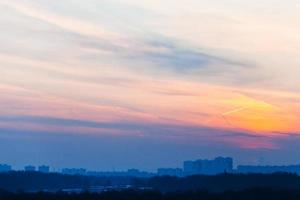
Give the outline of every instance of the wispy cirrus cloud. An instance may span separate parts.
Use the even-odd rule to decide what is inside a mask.
[[[241,148],[254,148],[271,149],[276,148],[276,143],[272,143],[272,138],[268,136],[258,135],[253,135],[248,133],[231,130],[227,130],[218,128],[211,128],[202,126],[179,124],[158,123],[152,122],[121,121],[99,122],[95,121],[66,118],[45,117],[39,116],[22,116],[0,116],[0,129],[6,130],[13,129],[17,132],[23,130],[37,132],[43,132],[47,134],[81,134],[104,135],[111,135],[111,134],[125,137],[129,135],[133,136],[149,138],[159,138],[165,140],[171,140],[178,143],[182,143],[183,142],[188,144],[195,143],[202,145],[208,142],[210,143],[232,145],[238,146]]]
[[[71,18],[61,15],[49,12],[44,9],[39,8],[37,7],[33,7],[33,5],[29,6],[26,4],[22,3],[19,1],[9,1],[3,0],[5,1],[1,1],[0,5],[5,6],[7,6],[14,9],[24,15],[28,17],[31,17],[59,27],[65,30],[83,35],[87,36],[100,37],[105,37],[109,38],[112,37],[113,39],[114,34],[98,26],[93,25],[79,20],[75,20]]]
[[[102,55],[102,51],[109,53],[112,59],[117,59],[121,62],[124,62],[133,70],[147,71],[156,73],[156,71],[169,72],[177,74],[185,74],[192,75],[196,72],[202,71],[197,76],[204,76],[210,73],[219,74],[229,70],[230,72],[241,67],[253,67],[253,63],[249,63],[211,54],[190,45],[181,45],[174,39],[163,37],[157,35],[153,36],[149,35],[147,37],[153,39],[140,38],[114,32],[103,26],[60,14],[48,11],[34,4],[29,6],[18,1],[3,1],[1,4],[15,10],[25,16],[39,20],[57,27],[68,33],[78,45],[81,50],[94,50],[94,52],[81,52],[83,60],[95,56],[95,59],[103,59],[106,55]],[[140,66],[137,69],[131,67],[136,65]],[[217,70],[217,68],[222,68],[222,70]],[[209,70],[207,74],[205,70]],[[146,67],[141,66],[146,64]]]

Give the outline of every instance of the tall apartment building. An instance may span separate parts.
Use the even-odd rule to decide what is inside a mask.
[[[233,159],[229,157],[218,157],[212,160],[204,160],[200,159],[195,161],[185,161],[184,164],[184,171],[185,175],[189,175],[202,174],[211,175],[218,174],[226,172],[232,172],[233,170]]]

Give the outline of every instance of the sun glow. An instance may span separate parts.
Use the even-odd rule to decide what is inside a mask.
[[[288,132],[293,130],[296,126],[296,119],[294,115],[286,110],[280,105],[274,105],[266,102],[243,96],[239,98],[233,99],[228,102],[230,104],[238,107],[223,113],[222,115],[227,124],[233,128],[243,129],[257,133],[261,133]]]

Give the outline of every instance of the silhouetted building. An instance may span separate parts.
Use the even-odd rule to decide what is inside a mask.
[[[29,166],[25,166],[24,169],[26,172],[31,172],[36,171],[36,167],[35,166],[27,165]]]
[[[86,169],[80,168],[64,168],[63,170],[62,168],[62,172],[63,174],[72,175],[86,175]]]
[[[190,175],[197,174],[201,173],[202,166],[200,161],[199,160],[197,161],[185,161],[184,163],[184,167],[183,165],[185,175]]]
[[[141,172],[137,169],[129,169],[128,168],[127,173],[128,176],[137,177],[139,176]]]
[[[0,173],[4,172],[8,172],[12,170],[12,167],[10,165],[4,164],[0,164]]]
[[[239,165],[237,168],[237,172],[240,173],[264,173],[268,174],[269,173],[282,172],[295,173],[300,174],[300,165],[296,165],[280,166],[259,166],[243,165]]]
[[[38,167],[38,171],[42,173],[49,173],[50,171],[50,167],[48,166],[43,165]]]
[[[179,168],[160,168],[157,170],[157,174],[160,176],[175,176],[180,177],[184,175],[183,173],[183,169]]]
[[[233,159],[229,157],[223,158],[225,157],[218,157],[213,160],[201,160],[201,159],[194,161],[185,161],[184,164],[184,174],[187,175],[204,174],[211,175],[218,174],[226,172],[232,172],[233,170]]]

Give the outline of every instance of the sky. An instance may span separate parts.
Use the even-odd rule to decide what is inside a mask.
[[[236,164],[289,164],[300,163],[300,159],[297,155],[300,150],[300,54],[300,2],[296,0],[255,0],[251,1],[233,0],[178,0],[59,0],[0,0],[0,162],[7,163],[19,168],[27,164],[41,165],[46,164],[55,169],[66,167],[83,167],[93,170],[120,170],[135,168],[152,171],[159,167],[180,167],[183,161],[219,156],[233,156]]]

